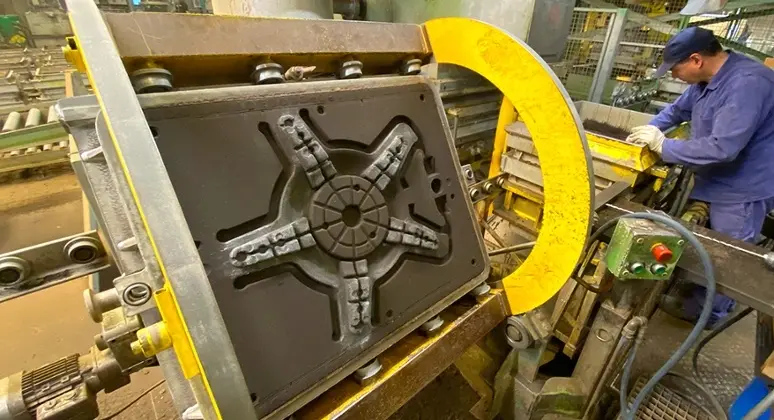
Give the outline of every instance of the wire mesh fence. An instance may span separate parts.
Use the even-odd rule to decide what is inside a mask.
[[[605,8],[576,7],[573,14],[571,29],[564,56],[568,71],[561,77],[568,92],[575,100],[590,100],[618,106],[631,106],[647,102],[649,97],[658,89],[658,81],[652,78],[653,72],[661,62],[664,48],[670,36],[677,32],[681,17],[676,14],[658,16],[643,10]],[[755,6],[690,17],[682,26],[697,26],[712,30],[724,46],[761,60],[774,55],[774,6],[770,5]],[[616,19],[623,19],[623,25],[615,24]]]
[[[594,77],[598,70],[603,44],[610,30],[611,19],[614,14],[610,10],[586,8],[576,8],[573,13],[570,32],[564,54],[564,59],[567,64],[568,71],[563,78],[563,82],[568,92],[573,99],[580,100],[588,99],[590,95]]]
[[[708,14],[692,17],[688,26],[699,26],[713,31],[718,38],[728,47],[759,58],[774,55],[774,9],[771,5],[748,8],[712,14]]]
[[[576,8],[573,14],[571,32],[564,55],[565,60],[570,64],[568,73],[564,79],[565,86],[574,100],[591,100],[609,104],[620,105],[620,99],[629,97],[636,98],[638,94],[645,101],[644,92],[653,90],[652,82],[649,78],[660,62],[664,47],[669,35],[628,19],[625,9],[606,9]],[[615,25],[616,18],[624,21],[619,25]]]

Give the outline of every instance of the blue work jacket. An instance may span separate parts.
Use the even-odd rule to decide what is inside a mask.
[[[729,51],[729,57],[709,83],[692,84],[675,102],[664,109],[650,123],[663,131],[686,121],[691,121],[691,140],[666,139],[664,143],[662,157],[665,162],[686,165],[695,171],[695,184],[691,198],[713,203],[738,203],[756,201],[774,197],[774,71],[754,60]]]

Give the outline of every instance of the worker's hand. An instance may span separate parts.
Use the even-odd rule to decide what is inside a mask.
[[[638,144],[647,145],[649,149],[659,154],[659,156],[662,152],[663,144],[666,137],[660,129],[652,125],[645,125],[643,126],[634,127],[631,134],[626,138],[627,142]]]

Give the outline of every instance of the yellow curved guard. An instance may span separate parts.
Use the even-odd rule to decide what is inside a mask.
[[[462,66],[478,73],[495,85],[515,107],[531,134],[539,155],[544,185],[544,205],[542,225],[535,247],[528,258],[516,271],[505,278],[503,283],[511,313],[516,314],[534,309],[549,300],[569,278],[581,256],[589,230],[592,210],[591,161],[586,139],[576,111],[569,97],[554,74],[532,49],[511,35],[495,27],[482,22],[464,18],[443,18],[424,23],[434,57],[438,62]]]

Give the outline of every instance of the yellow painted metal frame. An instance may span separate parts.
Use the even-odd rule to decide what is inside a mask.
[[[512,121],[514,114],[507,102],[511,102],[529,130],[541,159],[545,198],[544,217],[536,244],[528,259],[513,273],[502,279],[511,314],[522,313],[538,307],[556,294],[571,275],[581,257],[589,231],[592,211],[593,192],[591,180],[591,159],[584,132],[573,104],[566,92],[547,65],[525,44],[502,30],[482,22],[463,18],[445,18],[430,21],[424,24],[435,59],[440,63],[459,65],[479,73],[502,91],[506,99],[498,126],[496,142],[505,143],[504,125]],[[493,174],[499,174],[498,156],[493,156]]]

